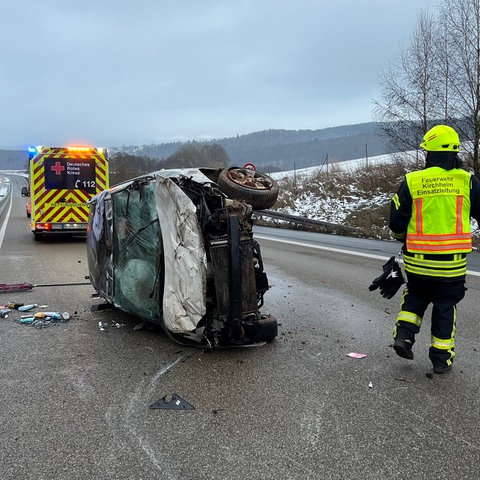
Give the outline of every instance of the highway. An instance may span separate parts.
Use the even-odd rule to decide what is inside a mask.
[[[477,478],[480,461],[480,432],[477,424],[480,413],[480,358],[478,253],[470,254],[467,296],[458,309],[456,361],[450,374],[432,376],[428,357],[430,308],[414,348],[415,361],[398,358],[392,348],[392,331],[401,296],[388,300],[367,289],[388,257],[399,252],[396,243],[255,227],[270,285],[263,311],[276,316],[280,324],[277,340],[263,346],[206,351],[179,346],[158,329],[141,328],[141,320],[113,309],[99,310],[91,307],[101,305],[90,285],[53,287],[40,285],[20,294],[0,293],[0,300],[48,305],[48,309],[72,314],[68,322],[38,328],[18,323],[18,313],[0,319],[0,433],[0,479],[5,480],[143,479],[201,480],[280,479],[468,479]],[[88,272],[85,241],[64,239],[34,242],[19,189],[25,180],[11,174],[11,192],[0,218],[0,231],[4,232],[0,250],[1,284],[27,282],[37,285],[84,282]],[[194,407],[190,410],[165,410],[149,408],[155,402],[174,393]],[[351,358],[348,353],[363,353],[365,358]]]

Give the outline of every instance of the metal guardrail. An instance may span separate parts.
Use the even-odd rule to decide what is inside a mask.
[[[255,210],[254,212],[257,217],[260,218],[264,216],[290,223],[298,224],[304,226],[316,227],[328,231],[344,232],[350,234],[360,234],[361,230],[357,228],[323,221],[316,220],[294,215],[286,214],[281,212],[270,210]]]

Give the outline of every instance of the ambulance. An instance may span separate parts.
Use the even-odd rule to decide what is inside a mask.
[[[57,147],[38,146],[29,148],[29,187],[22,187],[22,196],[31,196],[31,220],[30,227],[36,241],[43,239],[47,235],[86,235],[89,215],[89,200],[93,197],[109,187],[108,174],[108,155],[106,149],[87,146],[75,146]]]

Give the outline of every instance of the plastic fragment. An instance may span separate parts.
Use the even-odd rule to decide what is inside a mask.
[[[357,359],[361,359],[366,357],[367,355],[363,353],[353,352],[349,352],[351,353],[345,354],[349,357]]]
[[[28,311],[38,306],[37,304],[32,304],[28,305],[24,305],[19,307],[18,310],[21,311]]]
[[[8,308],[13,309],[18,309],[20,307],[24,306],[24,303],[21,303],[11,302],[7,304]]]
[[[2,308],[4,309],[0,309],[0,317],[3,318],[7,318],[11,312],[11,311],[13,311],[8,308]]]
[[[25,318],[21,318],[19,321],[19,323],[24,324],[32,324],[35,320],[35,318],[33,317],[27,317]]]
[[[368,388],[373,388],[373,383],[370,381],[368,385]]]
[[[116,327],[118,329],[125,326],[125,324],[120,323],[112,321],[111,323],[99,321],[98,323],[100,331],[105,331],[110,328]]]
[[[61,314],[58,312],[45,312],[41,311],[43,312],[38,312],[34,314],[34,317],[37,318],[45,319],[49,319],[57,321],[66,321],[70,320],[70,315],[68,312],[64,312]]]

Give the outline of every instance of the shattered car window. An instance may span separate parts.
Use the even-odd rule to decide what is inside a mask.
[[[148,183],[137,189],[126,189],[114,196],[113,209],[113,256],[115,260],[114,283],[115,301],[129,311],[135,312],[140,316],[150,320],[159,320],[161,309],[159,290],[159,277],[162,271],[162,240],[155,205],[155,184]]]

